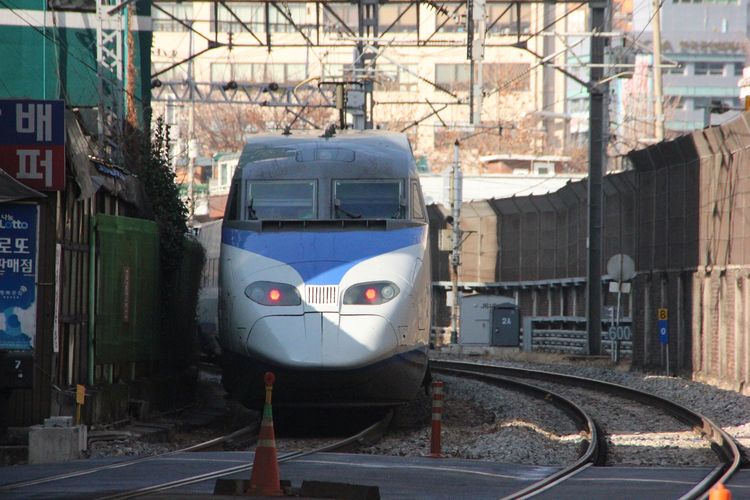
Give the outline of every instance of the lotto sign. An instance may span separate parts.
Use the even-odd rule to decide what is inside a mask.
[[[36,274],[37,252],[37,225],[38,209],[36,205],[14,204],[0,204],[0,349],[17,350],[32,348],[36,329]]]
[[[36,190],[56,191],[63,190],[65,185],[65,150],[64,101],[18,100],[0,100],[0,167],[20,182]]]

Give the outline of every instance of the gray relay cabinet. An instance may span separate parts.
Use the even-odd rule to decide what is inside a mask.
[[[460,337],[459,342],[463,345],[490,346],[502,346],[515,347],[519,346],[520,321],[518,308],[513,299],[509,297],[477,294],[462,297],[461,302]]]

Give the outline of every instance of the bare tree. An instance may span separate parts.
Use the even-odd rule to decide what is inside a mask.
[[[197,104],[195,111],[195,124],[196,136],[204,152],[211,154],[220,151],[240,151],[250,135],[264,132],[281,131],[288,127],[292,130],[323,128],[332,121],[333,112],[329,109],[313,107],[299,108],[266,107],[247,104]]]

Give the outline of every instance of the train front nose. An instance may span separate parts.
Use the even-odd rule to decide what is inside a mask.
[[[372,315],[342,316],[338,313],[309,312],[299,316],[267,316],[258,320],[248,335],[248,346],[257,354],[270,361],[299,368],[351,368],[369,364],[393,353],[397,346],[396,333],[389,321],[379,316]]]
[[[393,354],[397,347],[396,331],[388,320],[376,314],[341,315],[340,311],[338,287],[329,285],[321,286],[309,285],[304,287],[303,314],[295,316],[268,315],[259,319],[252,328],[248,336],[248,345],[258,354],[271,361],[297,368],[353,368],[372,363]]]

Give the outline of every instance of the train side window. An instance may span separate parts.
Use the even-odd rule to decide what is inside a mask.
[[[413,180],[411,183],[411,215],[412,219],[417,220],[426,220],[426,216],[424,212],[424,206],[421,189],[417,181]]]
[[[245,220],[303,220],[316,218],[316,186],[315,181],[249,181],[247,184],[246,203],[244,216]]]
[[[406,215],[406,199],[403,193],[401,180],[335,180],[334,184],[333,203],[333,219],[403,219]]]
[[[225,210],[225,220],[239,220],[238,214],[239,210],[238,209],[239,201],[238,190],[239,184],[235,182],[231,187]]]

